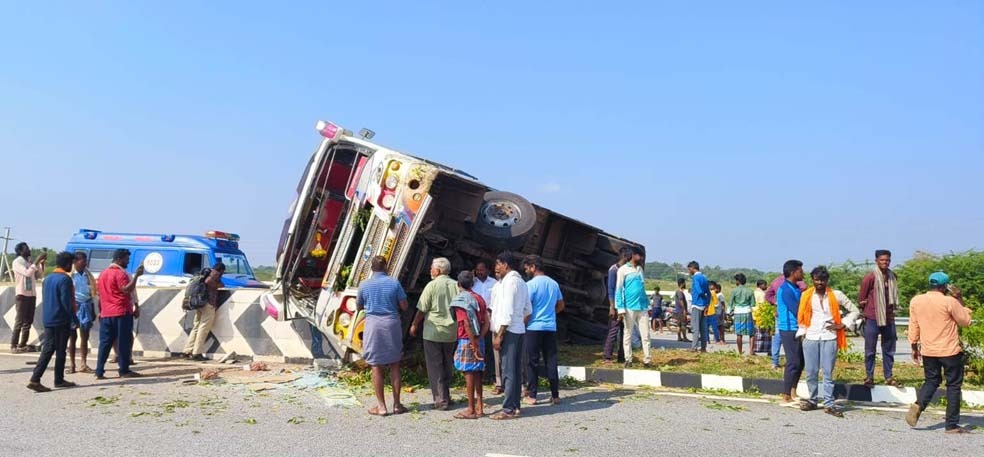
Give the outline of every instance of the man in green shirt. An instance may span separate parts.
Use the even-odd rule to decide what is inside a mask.
[[[451,301],[459,294],[457,282],[449,277],[451,265],[447,258],[435,258],[432,263],[430,272],[432,279],[425,287],[418,302],[416,315],[410,329],[410,335],[416,337],[423,323],[423,346],[428,376],[436,410],[445,411],[451,404],[450,389],[453,373],[453,357],[456,346],[457,326],[450,308]]]
[[[755,334],[754,321],[752,317],[752,311],[755,304],[755,295],[753,290],[746,286],[747,278],[743,273],[738,273],[734,277],[737,286],[732,292],[731,297],[728,303],[728,312],[733,315],[734,321],[734,329],[737,341],[738,353],[741,354],[743,345],[743,336],[749,336],[749,356],[754,355],[755,339]]]

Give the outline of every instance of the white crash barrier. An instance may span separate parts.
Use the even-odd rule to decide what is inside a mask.
[[[259,297],[266,290],[252,289],[224,289],[220,291],[221,305],[218,310],[215,324],[206,343],[205,354],[217,358],[234,351],[238,355],[257,359],[284,360],[312,360],[310,327],[305,320],[278,322],[269,318],[259,304]],[[142,315],[135,322],[135,334],[134,351],[139,355],[150,357],[182,352],[194,320],[194,312],[186,312],[181,307],[184,291],[178,288],[165,288],[139,287],[137,291]],[[2,284],[0,288],[0,347],[5,347],[9,343],[15,319],[14,303],[15,291],[12,284]],[[39,346],[39,334],[43,331],[41,297],[39,297],[33,325],[30,334],[29,345]],[[98,345],[98,321],[89,344],[94,348]]]

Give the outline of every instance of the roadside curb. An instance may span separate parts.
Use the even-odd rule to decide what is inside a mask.
[[[688,389],[721,390],[731,392],[754,392],[771,395],[783,395],[783,381],[775,379],[761,379],[694,373],[666,372],[651,370],[641,370],[609,368],[558,366],[560,377],[570,377],[581,382],[597,382],[630,386],[663,387],[667,388]],[[916,387],[897,388],[888,386],[876,386],[870,389],[863,385],[836,383],[833,393],[837,399],[845,399],[850,401],[907,405],[916,402]],[[971,406],[984,406],[984,391],[970,391],[964,390],[962,394],[964,402]],[[802,396],[808,392],[806,383],[801,381],[797,387],[797,392]],[[941,386],[934,397],[934,402],[944,395],[945,387]]]

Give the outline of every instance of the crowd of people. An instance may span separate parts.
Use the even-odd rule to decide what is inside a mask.
[[[133,370],[134,319],[139,318],[140,312],[136,291],[137,281],[144,273],[143,265],[138,266],[132,276],[126,272],[132,255],[127,249],[118,249],[113,254],[112,262],[96,279],[88,269],[88,258],[85,252],[61,252],[56,255],[54,272],[42,282],[42,322],[45,330],[41,333],[41,352],[27,387],[37,393],[50,392],[50,388],[40,382],[54,356],[54,388],[73,388],[77,384],[65,379],[66,364],[70,363],[69,373],[93,373],[96,380],[106,380],[106,362],[118,364],[119,378],[139,378],[141,374]],[[37,282],[41,280],[47,261],[46,251],[32,260],[30,247],[24,242],[15,245],[16,258],[12,268],[15,278],[15,324],[11,339],[11,353],[29,352],[28,339],[36,308]],[[196,310],[195,322],[182,357],[202,361],[205,341],[213,323],[216,310],[219,305],[218,296],[224,264],[218,262],[203,281],[208,289],[208,303]],[[99,326],[96,365],[94,369],[88,366],[88,352],[91,330],[98,320]],[[76,364],[77,347],[80,353],[81,367]],[[110,351],[117,355],[110,361]]]
[[[461,271],[455,280],[450,277],[451,263],[445,258],[435,258],[431,265],[431,280],[422,291],[409,332],[411,336],[422,338],[425,362],[435,410],[445,411],[453,406],[450,390],[453,368],[461,371],[466,379],[467,408],[453,416],[459,419],[477,419],[484,416],[483,377],[495,378],[495,394],[504,394],[502,410],[490,416],[494,421],[519,417],[522,405],[535,405],[537,401],[541,358],[545,369],[543,373],[549,383],[551,405],[560,403],[558,365],[557,316],[565,307],[559,284],[545,273],[542,259],[537,256],[518,257],[508,251],[498,255],[494,263],[495,278],[489,276],[486,262],[479,262],[473,271]],[[366,314],[362,358],[371,368],[377,405],[367,411],[372,415],[402,414],[407,411],[400,399],[400,363],[403,353],[400,313],[408,309],[407,295],[398,281],[386,274],[386,258],[379,256],[371,260],[372,275],[359,286],[356,306]],[[384,393],[384,374],[389,369],[393,399],[392,410],[388,409]],[[524,281],[520,273],[521,269],[529,279]]]
[[[876,267],[861,280],[857,307],[844,293],[829,286],[830,273],[823,265],[812,269],[808,287],[802,261],[785,261],[782,274],[769,283],[760,279],[752,289],[743,273],[734,276],[735,286],[727,300],[720,285],[704,276],[697,261],[689,262],[690,290],[685,278],[679,278],[672,303],[678,341],[691,344],[690,351],[705,353],[712,334],[717,344],[724,344],[724,316],[732,317],[739,354],[743,354],[743,337],[749,337],[748,353],[769,352],[774,369],[780,369],[780,347],[785,355],[783,400],[791,404],[797,397],[796,387],[804,373],[809,393],[798,405],[803,412],[821,408],[834,417],[844,417],[835,403],[833,375],[839,351],[847,349],[846,327],[863,315],[865,387],[875,387],[876,348],[881,344],[883,384],[903,387],[893,374],[897,337],[895,319],[899,304],[897,277],[891,269],[891,252],[881,249],[875,252]],[[454,406],[450,393],[454,369],[464,373],[468,407],[454,416],[460,420],[484,417],[483,378],[495,383],[494,393],[504,395],[501,411],[489,416],[496,421],[519,417],[522,405],[536,405],[541,374],[550,382],[550,404],[559,404],[557,316],[566,307],[559,284],[546,274],[542,258],[503,252],[495,258],[493,278],[485,261],[451,279],[451,262],[445,258],[432,259],[430,278],[418,301],[408,334],[421,338],[434,409],[444,411]],[[105,366],[111,350],[115,350],[120,378],[140,377],[131,368],[134,318],[139,317],[135,288],[144,267],[138,267],[132,277],[127,272],[130,252],[122,248],[114,253],[112,264],[95,280],[88,270],[85,253],[57,253],[54,273],[43,281],[43,331],[40,357],[27,387],[37,392],[51,391],[40,380],[55,356],[54,386],[62,389],[76,386],[64,377],[67,350],[71,357],[71,373],[76,372],[76,339],[80,339],[82,372],[94,372],[96,379],[105,379]],[[925,380],[905,420],[913,427],[945,378],[947,392],[946,433],[966,433],[959,425],[961,389],[965,362],[957,327],[970,325],[971,310],[964,305],[961,293],[943,272],[935,272],[928,279],[929,291],[910,300],[909,333],[913,359],[923,363]],[[358,287],[357,308],[366,314],[362,357],[371,368],[377,405],[367,411],[374,416],[406,413],[400,399],[400,363],[405,352],[401,316],[410,306],[402,284],[387,275],[387,259],[377,256],[371,260],[372,274]],[[643,250],[625,247],[608,273],[609,324],[603,350],[604,363],[613,364],[620,334],[626,369],[633,366],[633,336],[639,337],[643,367],[651,365],[651,332],[664,330],[663,302],[658,288],[651,300],[645,286]],[[45,253],[33,260],[26,242],[15,247],[16,316],[11,339],[11,353],[25,352],[36,305],[36,287],[48,261]],[[195,324],[183,356],[201,361],[204,342],[215,318],[223,264],[215,265],[204,280],[208,290],[208,304],[196,310]],[[757,306],[767,303],[775,306],[775,332],[757,330],[752,315]],[[97,361],[94,371],[86,364],[90,331],[97,319],[100,325]],[[383,388],[387,369],[392,386],[393,408],[388,410]]]

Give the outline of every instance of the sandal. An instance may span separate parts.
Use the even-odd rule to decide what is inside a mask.
[[[560,398],[552,398],[551,400],[551,404],[554,405],[560,405],[561,403],[561,402]]]
[[[531,406],[536,405],[537,401],[535,398],[531,397],[525,397],[523,401],[525,404]]]
[[[873,379],[871,378],[866,378],[863,383],[864,387],[871,389],[873,389],[875,385]]]
[[[490,416],[490,419],[495,420],[504,420],[515,419],[520,415],[517,413],[512,413],[512,414],[502,411]]]
[[[824,412],[829,415],[839,418],[843,418],[844,414],[840,411],[832,407],[826,407],[825,409],[824,407]]]
[[[83,365],[81,369],[79,369],[78,373],[90,373],[92,372],[91,368],[85,365]]]
[[[408,412],[410,411],[406,408],[401,404],[402,405],[395,406],[393,412],[394,415],[400,415]]]
[[[493,390],[493,395],[500,395],[504,394],[504,390],[503,387],[499,386],[496,386]]]
[[[368,414],[375,416],[384,417],[385,417],[389,414],[385,411],[381,412],[380,411],[378,406],[372,408],[368,410]]]
[[[476,414],[471,414],[464,412],[460,412],[452,416],[456,419],[475,420],[479,418],[480,417]]]
[[[895,378],[891,378],[885,381],[886,385],[898,388],[904,388],[904,385],[900,382],[895,379]]]
[[[806,412],[813,411],[817,409],[817,405],[814,403],[810,401],[802,401],[799,407],[801,411]]]

